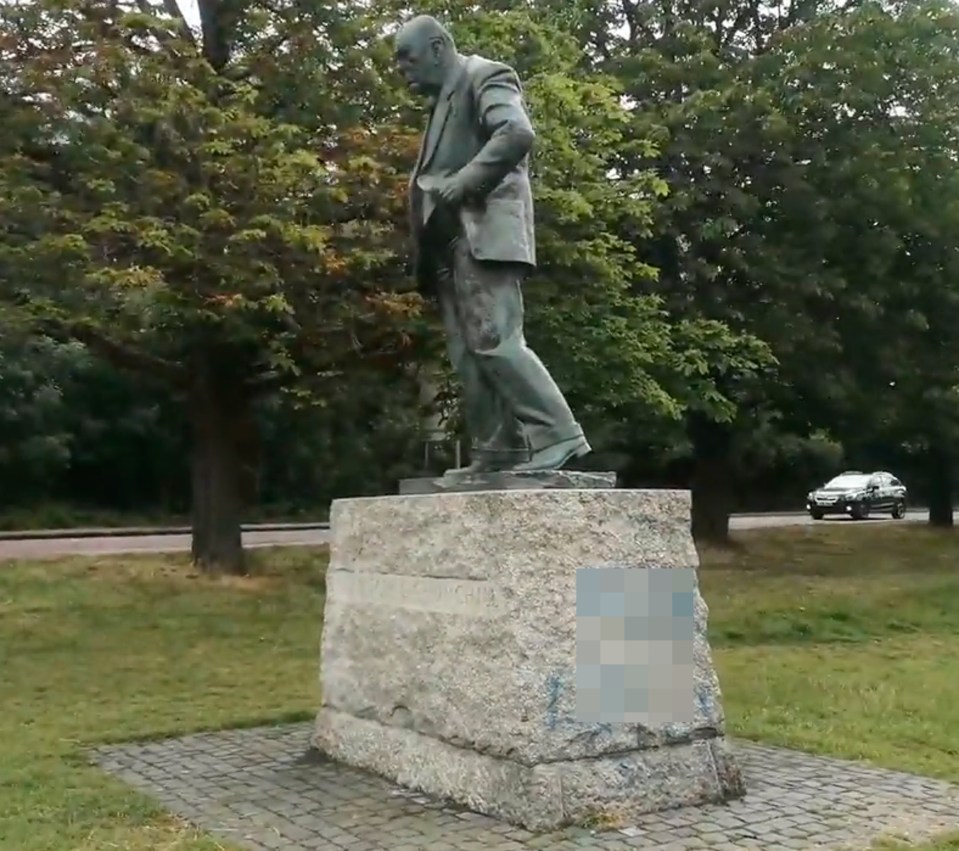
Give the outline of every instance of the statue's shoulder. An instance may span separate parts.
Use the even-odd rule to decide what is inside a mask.
[[[464,69],[467,76],[473,81],[485,79],[495,74],[499,74],[505,72],[515,76],[516,72],[511,66],[505,63],[474,54],[470,55],[464,57]]]

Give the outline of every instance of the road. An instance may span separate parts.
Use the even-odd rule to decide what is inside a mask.
[[[822,521],[815,521],[806,514],[796,513],[753,514],[733,515],[730,519],[730,529],[749,529],[830,523],[853,523],[850,517],[828,517]],[[904,520],[894,521],[888,514],[878,515],[869,518],[864,524],[904,522],[926,522],[928,518],[928,510],[924,509],[909,510]],[[959,511],[954,515],[959,519]]]
[[[0,560],[53,558],[68,555],[108,555],[138,553],[160,553],[189,551],[191,544],[190,534],[181,532],[154,534],[71,536],[70,532],[63,532],[61,536],[48,533],[40,537],[0,538]],[[257,548],[279,546],[314,546],[328,541],[328,529],[314,527],[263,530],[253,529],[243,532],[243,543],[246,548]]]
[[[67,555],[113,555],[117,554],[182,552],[190,550],[190,534],[183,530],[134,530],[136,534],[123,534],[123,530],[105,530],[83,530],[85,531],[51,530],[35,532],[0,533],[0,560],[52,558]],[[248,527],[243,534],[244,547],[252,548],[283,546],[315,546],[329,542],[329,530],[322,524],[278,524],[274,526]],[[733,530],[806,525],[817,523],[848,523],[853,521],[843,518],[814,521],[806,515],[795,513],[732,515],[730,525]],[[859,525],[864,527],[878,523],[905,522],[924,522],[929,518],[926,510],[911,510],[903,521],[894,521],[887,517],[876,517]]]

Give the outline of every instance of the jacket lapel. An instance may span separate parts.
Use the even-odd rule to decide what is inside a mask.
[[[430,111],[426,126],[422,135],[415,165],[411,173],[410,182],[411,186],[415,183],[415,179],[421,169],[424,159],[424,155],[426,148],[426,140],[433,122],[433,115],[435,111],[435,104],[430,106]]]
[[[427,167],[435,152],[451,111],[451,101],[465,73],[465,57],[458,57],[458,65],[457,69],[450,79],[443,87],[439,95],[426,131],[416,172]]]

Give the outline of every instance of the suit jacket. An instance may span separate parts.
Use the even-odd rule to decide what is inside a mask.
[[[458,56],[458,66],[439,94],[422,141],[419,157],[410,182],[410,204],[414,242],[414,266],[420,286],[431,288],[430,246],[426,244],[426,228],[436,210],[432,194],[423,189],[436,177],[457,174],[469,190],[456,215],[473,257],[479,260],[517,263],[532,267],[536,265],[533,202],[528,172],[528,155],[535,137],[523,98],[521,83],[512,67],[477,56]]]

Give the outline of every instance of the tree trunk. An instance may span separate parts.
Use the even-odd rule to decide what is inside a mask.
[[[688,423],[688,432],[693,448],[693,467],[691,477],[692,503],[692,535],[697,542],[725,545],[729,543],[729,516],[732,504],[732,480],[730,458],[732,436],[730,428],[724,424],[715,423],[699,415],[693,414]]]
[[[932,438],[928,452],[929,472],[929,525],[937,527],[950,528],[954,525],[953,516],[953,464],[952,453],[939,438]]]
[[[192,555],[194,563],[203,571],[242,574],[245,570],[241,532],[243,501],[243,456],[251,420],[250,400],[239,394],[234,394],[210,381],[197,378],[191,401],[193,435],[192,460]]]

